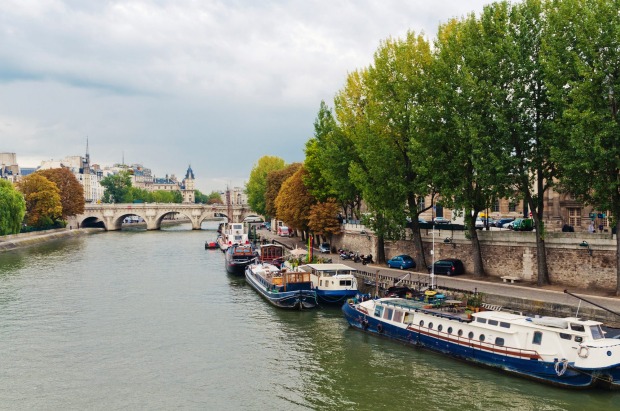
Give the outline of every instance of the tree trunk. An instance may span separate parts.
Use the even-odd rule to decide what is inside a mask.
[[[619,216],[616,216],[616,221],[619,221],[616,225],[616,254],[617,276],[617,280],[615,296],[620,296],[620,235],[618,235],[618,228],[620,225],[620,221],[618,219]]]
[[[379,264],[383,264],[386,262],[385,255],[385,241],[383,236],[379,235],[378,237],[377,235],[377,258],[376,262]]]
[[[487,276],[484,270],[483,262],[481,254],[481,250],[476,228],[472,221],[467,228],[471,239],[472,251],[472,256],[474,268],[473,276],[479,278]]]
[[[412,230],[414,250],[414,254],[413,258],[416,263],[416,267],[425,269],[427,267],[424,250],[424,246],[422,240],[420,232],[420,227],[419,222],[417,216],[412,222]]]
[[[544,285],[551,284],[549,277],[546,256],[546,248],[544,240],[541,234],[537,228],[536,233],[537,258],[538,281],[537,282],[538,286]]]

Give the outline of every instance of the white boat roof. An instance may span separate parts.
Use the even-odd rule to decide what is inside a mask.
[[[336,263],[325,263],[323,264],[306,264],[305,266],[309,267],[314,270],[319,271],[356,271],[356,268],[351,267],[344,264]]]

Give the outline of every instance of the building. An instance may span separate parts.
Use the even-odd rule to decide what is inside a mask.
[[[185,177],[181,183],[181,189],[183,197],[183,203],[195,203],[195,179],[193,171],[189,164]]]
[[[14,184],[19,178],[20,174],[20,170],[17,161],[16,153],[0,153],[0,178],[10,181]]]

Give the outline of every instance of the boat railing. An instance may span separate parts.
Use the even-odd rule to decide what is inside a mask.
[[[522,348],[506,346],[484,341],[466,336],[441,331],[417,324],[409,323],[406,329],[431,336],[434,336],[443,340],[461,345],[465,345],[472,348],[524,359],[537,360],[542,358],[536,350],[522,349]]]

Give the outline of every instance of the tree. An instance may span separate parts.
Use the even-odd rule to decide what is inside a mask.
[[[293,163],[280,170],[275,170],[268,173],[266,178],[265,201],[265,213],[269,216],[275,216],[277,211],[275,205],[275,201],[280,191],[282,184],[297,171],[302,167],[302,163]]]
[[[207,204],[223,204],[222,198],[220,193],[216,191],[213,191],[208,195]]]
[[[506,47],[502,40],[506,34],[506,25],[501,23],[507,19],[508,10],[505,3],[496,3],[487,7],[479,20],[472,14],[461,20],[453,20],[439,28],[436,44],[436,56],[430,75],[432,79],[435,97],[425,108],[425,126],[427,130],[424,146],[433,148],[432,161],[429,166],[437,186],[441,187],[441,200],[443,205],[464,211],[465,222],[472,244],[473,251],[474,275],[480,277],[485,275],[480,245],[474,223],[479,212],[490,207],[494,199],[505,197],[511,185],[509,178],[512,161],[507,140],[506,126],[499,112],[500,102],[507,98],[508,90],[502,87],[502,69],[505,64],[502,47]]]
[[[73,173],[67,168],[58,168],[42,170],[37,171],[37,173],[42,175],[50,181],[56,184],[59,190],[62,208],[62,215],[63,219],[72,216],[83,213],[85,201],[83,188]]]
[[[341,232],[340,223],[336,217],[339,209],[339,206],[335,199],[329,199],[325,202],[317,203],[311,206],[308,218],[308,226],[310,230],[316,234],[320,235],[329,239],[330,243],[333,235]]]
[[[60,219],[62,215],[62,209],[60,191],[55,184],[40,174],[34,173],[23,178],[18,184],[18,188],[24,196],[26,204],[26,224],[32,227],[44,228],[52,225]]]
[[[126,201],[125,197],[126,197],[129,191],[132,186],[130,173],[126,171],[122,171],[116,174],[109,175],[102,179],[100,183],[104,188],[104,194],[102,200],[105,203],[122,203]]]
[[[274,156],[263,156],[258,161],[251,171],[250,176],[245,188],[246,193],[248,197],[248,203],[252,209],[256,213],[270,217],[266,212],[265,194],[266,190],[266,181],[268,173],[272,171],[283,169],[285,165],[284,159]]]
[[[0,179],[0,235],[5,235],[16,234],[20,232],[22,223],[26,210],[26,204],[23,196],[20,192],[16,190],[12,183],[4,179]]]
[[[335,198],[340,203],[344,215],[359,214],[361,199],[360,190],[354,185],[349,177],[349,165],[358,159],[353,143],[341,129],[332,114],[328,106],[322,101],[314,124],[315,132],[314,137],[306,142],[304,166],[308,172],[305,183],[315,198],[319,201],[326,201],[331,198]]]
[[[302,167],[283,183],[275,202],[276,208],[276,217],[284,222],[292,229],[300,230],[302,233],[302,239],[306,238],[305,234],[308,230],[309,216],[312,205],[317,202],[304,184],[303,180],[307,171]]]
[[[560,171],[561,188],[584,202],[609,213],[613,224],[617,227],[620,217],[620,120],[619,106],[620,86],[620,3],[616,0],[558,0],[549,2],[547,11],[549,16],[549,35],[545,44],[544,65],[551,100],[561,114],[556,124],[564,139],[554,146],[553,153]],[[616,295],[620,295],[620,236],[617,236],[616,253],[617,280]]]

